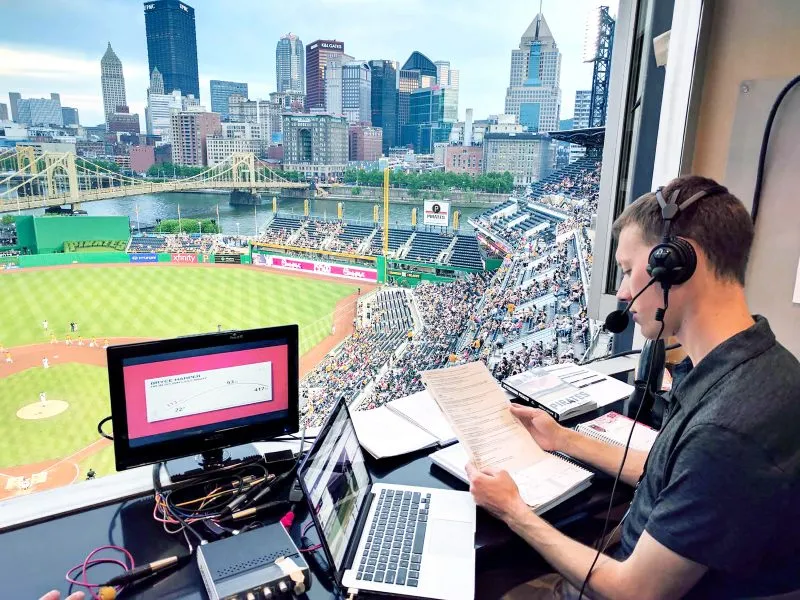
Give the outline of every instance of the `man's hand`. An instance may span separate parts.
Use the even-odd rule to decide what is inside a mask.
[[[530,509],[521,498],[517,485],[506,471],[494,469],[479,470],[470,462],[465,466],[470,483],[470,490],[476,503],[484,508],[503,521],[519,512],[530,512]]]
[[[41,597],[40,600],[61,600],[61,595],[58,590],[52,590]],[[80,591],[77,591],[72,594],[65,599],[68,600],[84,600],[85,596],[84,592]]]
[[[548,413],[539,409],[521,406],[512,402],[511,407],[512,414],[518,418],[526,428],[539,446],[546,451],[565,451],[570,430],[559,425]]]

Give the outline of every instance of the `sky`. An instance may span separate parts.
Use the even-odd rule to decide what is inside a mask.
[[[201,103],[210,109],[209,80],[214,79],[248,82],[250,98],[266,98],[275,88],[275,46],[282,33],[297,33],[305,45],[317,39],[343,40],[346,53],[362,60],[391,59],[404,63],[414,49],[434,60],[450,60],[452,68],[460,70],[459,115],[463,120],[465,108],[473,108],[476,119],[503,112],[510,71],[511,50],[518,47],[521,36],[539,10],[538,0],[403,0],[388,3],[381,0],[303,0],[296,2],[269,0],[189,0],[196,18]],[[0,44],[0,102],[8,103],[8,91],[19,91],[23,97],[49,97],[50,92],[60,92],[62,105],[79,108],[81,125],[93,125],[104,122],[100,78],[100,60],[109,41],[123,64],[128,103],[143,125],[148,73],[143,1],[127,0],[0,0],[0,11],[6,24]],[[572,117],[575,90],[591,88],[592,65],[582,62],[586,16],[600,0],[544,0],[543,12],[561,52],[562,119]],[[618,0],[605,1],[614,16]]]

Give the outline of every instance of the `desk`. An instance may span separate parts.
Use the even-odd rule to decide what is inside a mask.
[[[152,518],[153,503],[152,495],[143,495],[137,498],[90,509],[0,534],[0,597],[18,600],[34,600],[50,589],[68,590],[63,576],[68,569],[83,561],[86,554],[96,547],[111,544],[127,547],[139,564],[167,556],[187,552],[183,536],[166,534]],[[379,461],[368,460],[368,467],[376,481],[441,488],[466,489],[465,485],[434,465],[425,450],[411,455]],[[179,598],[203,600],[207,598],[196,566],[194,562],[149,584],[127,590],[124,598],[173,600]],[[588,515],[604,512],[609,499],[610,479],[598,475],[592,487],[550,511],[544,517],[558,528],[574,530]],[[477,576],[481,576],[480,561],[519,541],[503,524],[479,508],[478,525],[475,540],[479,566]],[[326,574],[314,566],[315,560],[311,558],[313,581],[307,596],[309,600],[333,599],[332,584]],[[117,568],[102,565],[91,571],[90,581],[101,581],[119,573]],[[299,530],[308,515],[301,510],[291,532],[294,539],[299,541]]]

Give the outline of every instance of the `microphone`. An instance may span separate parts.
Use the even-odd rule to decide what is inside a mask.
[[[604,323],[604,328],[608,331],[615,334],[620,333],[626,329],[629,323],[629,312],[635,300],[654,283],[658,280],[655,278],[651,278],[647,285],[635,295],[627,305],[624,310],[615,310],[608,314]]]

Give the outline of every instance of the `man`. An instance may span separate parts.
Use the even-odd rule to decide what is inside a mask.
[[[610,555],[601,555],[587,582],[585,596],[595,598],[728,598],[773,596],[800,590],[800,441],[795,430],[800,419],[800,364],[776,340],[765,318],[749,313],[744,291],[744,276],[753,236],[752,221],[741,202],[712,180],[691,176],[674,180],[662,192],[666,200],[678,189],[678,204],[702,190],[716,189],[677,215],[671,233],[690,242],[697,255],[697,270],[689,280],[671,288],[662,337],[675,336],[689,356],[679,367],[663,426],[649,455],[630,449],[620,479],[633,486],[642,478],[621,529],[621,545]],[[576,598],[594,559],[596,551],[559,533],[525,506],[512,479],[504,472],[479,472],[469,464],[472,492],[477,502],[502,519],[541,554],[562,575],[526,584],[510,592],[508,598]],[[624,275],[616,297],[626,303],[650,281],[646,268],[650,251],[660,241],[663,222],[655,194],[646,194],[627,208],[613,226],[618,240],[616,259]],[[543,449],[563,451],[615,477],[624,451],[563,428],[541,411],[516,406],[513,410]],[[646,338],[654,339],[662,324],[655,320],[656,309],[664,307],[663,289],[655,283],[636,300],[630,312]]]

